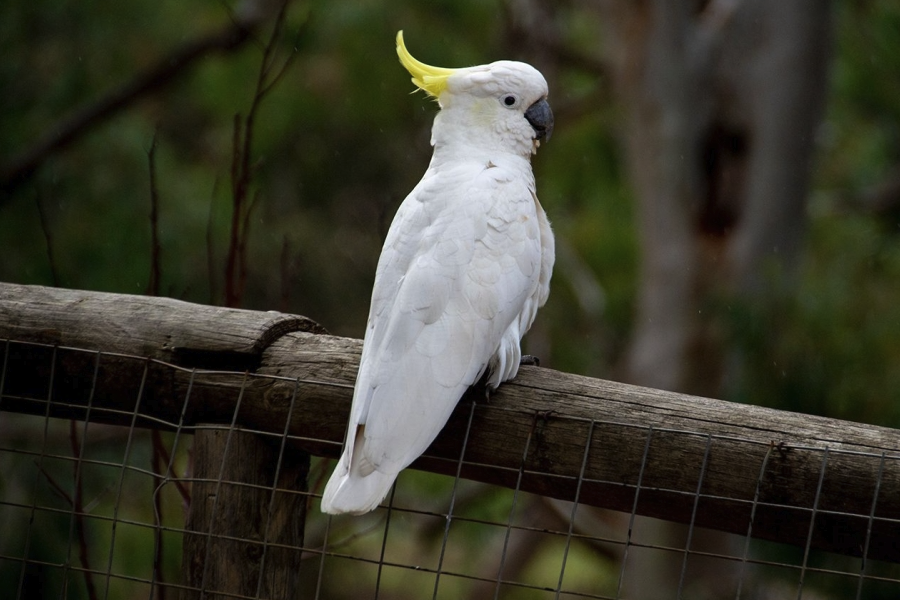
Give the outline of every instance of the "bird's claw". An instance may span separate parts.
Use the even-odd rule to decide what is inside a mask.
[[[520,366],[540,366],[540,361],[539,357],[531,355],[522,355],[520,362]]]

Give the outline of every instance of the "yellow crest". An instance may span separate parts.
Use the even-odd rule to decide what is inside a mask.
[[[405,45],[402,30],[396,36],[397,52],[401,63],[412,76],[413,83],[419,88],[431,96],[437,98],[446,87],[446,79],[457,70],[430,66],[423,63],[414,58],[408,51]]]

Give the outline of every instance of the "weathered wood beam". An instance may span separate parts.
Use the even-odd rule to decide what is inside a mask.
[[[514,488],[522,468],[522,490],[573,501],[583,463],[584,475],[578,498],[581,503],[681,522],[771,540],[804,546],[811,531],[812,547],[858,556],[865,551],[869,525],[868,557],[900,562],[900,435],[898,430],[672,393],[525,366],[515,380],[503,385],[486,403],[478,393],[462,471],[464,477]],[[296,388],[289,433],[293,445],[314,454],[333,457],[340,452],[361,345],[358,340],[296,330],[271,339],[259,356],[254,373],[196,370],[198,356],[217,364],[216,353],[252,347],[253,332],[268,332],[267,325],[295,321],[297,329],[316,330],[307,320],[283,315],[200,306],[169,300],[0,285],[0,364],[3,368],[0,410],[84,419],[89,402],[92,420],[129,425],[143,375],[147,372],[138,426],[170,429],[204,423],[231,423],[238,396],[242,399],[237,420],[242,428],[281,435]],[[414,467],[454,475],[473,404],[464,398],[440,436]],[[97,354],[109,348],[125,354],[163,358],[177,364],[180,356],[192,359],[181,367],[130,356]],[[20,343],[33,341],[71,346],[82,350]],[[526,443],[530,446],[524,465],[522,459]]]
[[[0,285],[0,327],[8,338],[30,340],[45,346],[6,344],[0,376],[0,410],[12,410],[37,394],[46,400],[42,413],[92,420],[120,424],[129,411],[156,419],[174,418],[168,412],[169,367],[151,359],[210,369],[255,370],[267,345],[287,331],[321,329],[308,319],[288,315],[205,307],[162,298],[80,292],[30,286]],[[217,591],[269,598],[296,597],[301,550],[289,551],[284,546],[303,547],[305,496],[274,491],[275,487],[306,492],[309,457],[305,452],[294,452],[289,460],[279,460],[281,444],[265,435],[203,428],[194,434],[192,496],[183,547],[183,599],[206,597]],[[194,404],[193,423],[206,420],[202,405]],[[146,427],[159,427],[161,423],[142,419],[136,424]],[[81,401],[90,409],[82,410],[64,405]],[[90,348],[98,352],[76,352],[68,347]]]

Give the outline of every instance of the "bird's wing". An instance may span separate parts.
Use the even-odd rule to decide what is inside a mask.
[[[351,432],[364,423],[363,448],[356,449],[368,465],[356,465],[364,471],[398,472],[422,453],[439,433],[462,394],[484,371],[502,336],[538,285],[541,268],[541,232],[530,180],[496,167],[474,172],[472,166],[461,166],[438,173],[430,172],[403,203],[390,229],[378,266],[362,359],[351,414]]]

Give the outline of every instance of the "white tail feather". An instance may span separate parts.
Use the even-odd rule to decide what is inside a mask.
[[[384,473],[376,470],[363,454],[365,425],[358,427],[353,440],[348,440],[348,444],[324,490],[321,506],[322,512],[329,514],[339,514],[346,513],[358,515],[370,512],[384,499],[397,477],[397,473]]]

